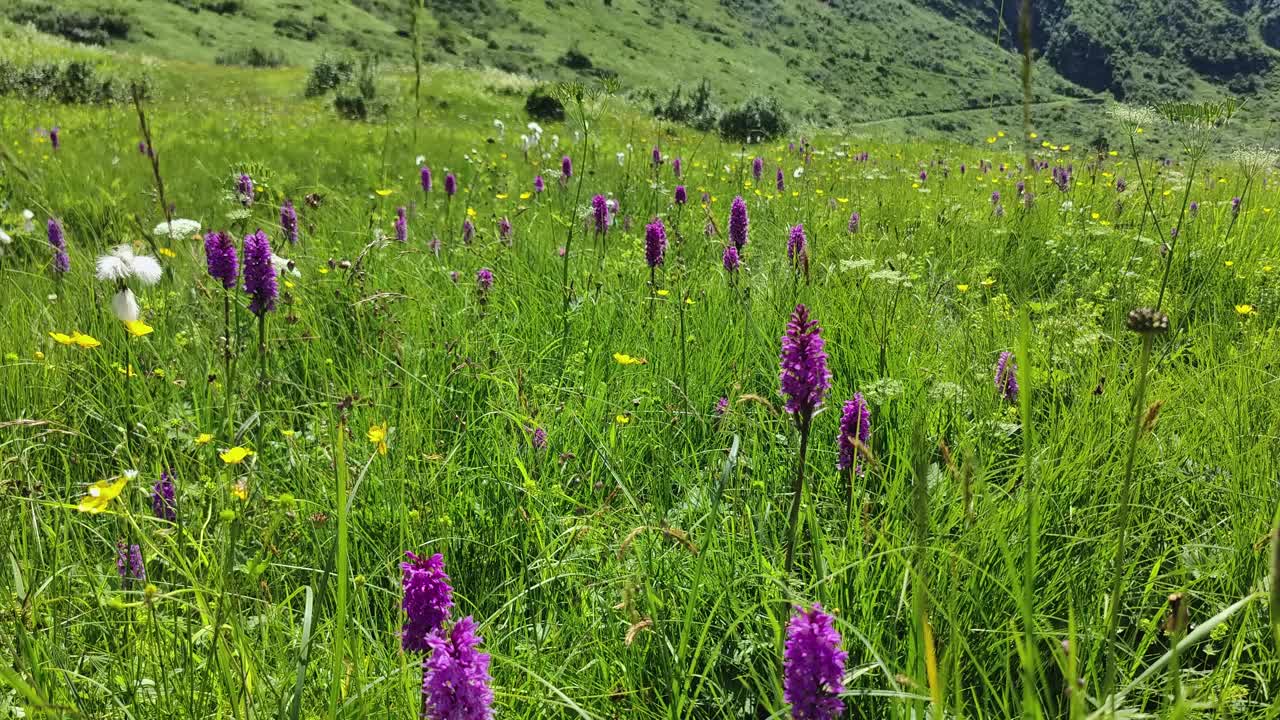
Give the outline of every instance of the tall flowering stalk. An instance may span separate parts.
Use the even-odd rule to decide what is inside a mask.
[[[55,277],[60,278],[69,270],[70,264],[65,237],[65,232],[60,222],[53,218],[49,218],[47,225],[47,235],[48,243],[53,252],[52,267]]]
[[[438,553],[423,559],[412,552],[405,552],[407,561],[401,563],[402,577],[402,607],[406,615],[401,634],[402,647],[407,652],[425,652],[430,650],[429,635],[440,630],[448,619],[454,606],[453,593],[449,577],[446,573],[442,555]]]
[[[865,468],[858,458],[858,454],[869,446],[871,429],[870,424],[870,412],[862,393],[855,393],[853,397],[844,404],[839,425],[837,470],[843,475],[846,481],[847,497],[847,517],[851,517],[853,501],[853,476],[865,474]]]
[[[226,390],[226,415],[228,426],[232,421],[231,405],[233,394],[233,372],[232,368],[233,344],[231,315],[232,309],[232,292],[239,282],[239,264],[235,244],[224,230],[206,233],[204,241],[208,274],[223,286],[224,331],[223,338],[224,372],[224,386]]]
[[[153,514],[156,518],[173,522],[177,521],[177,513],[176,490],[171,469],[161,472],[161,479],[152,487],[152,504]]]
[[[808,264],[807,241],[803,224],[797,224],[790,229],[787,247],[788,259],[794,271],[797,275],[803,272],[807,283],[809,262]]]
[[[395,238],[398,242],[403,243],[407,242],[408,234],[406,209],[403,205],[396,209],[396,218],[394,222],[394,226]]]
[[[740,195],[732,200],[728,224],[728,238],[740,255],[748,241],[748,235],[749,221],[746,203]]]
[[[608,202],[604,195],[596,193],[591,202],[591,208],[596,246],[601,249],[602,254],[607,250],[607,233],[612,221]]]
[[[299,238],[298,229],[298,220],[296,210],[290,199],[286,199],[280,210],[280,219],[281,229],[286,238],[291,245],[297,244]]]
[[[266,345],[266,314],[274,309],[278,293],[276,270],[272,262],[272,254],[269,237],[260,229],[244,238],[244,264],[243,273],[244,291],[251,296],[248,308],[258,319],[260,380],[265,383]]]
[[[784,655],[784,700],[791,705],[791,717],[795,720],[834,720],[844,711],[844,704],[838,697],[845,689],[842,683],[848,654],[840,648],[842,638],[834,626],[833,618],[816,603],[809,611],[796,607],[788,626]]]
[[[663,264],[667,245],[666,229],[661,219],[655,217],[652,222],[646,225],[645,240],[645,259],[650,271],[650,320],[652,318],[656,301],[656,268]]]
[[[1011,403],[1017,403],[1019,388],[1016,377],[1017,371],[1017,365],[1012,353],[1004,350],[999,356],[996,367],[994,381],[997,394],[1003,399]]]
[[[793,312],[781,341],[779,381],[781,394],[786,397],[785,409],[791,416],[800,435],[800,446],[793,488],[785,566],[787,573],[792,571],[803,490],[807,451],[812,419],[823,403],[831,379],[820,326],[810,316],[806,306],[798,304]]]

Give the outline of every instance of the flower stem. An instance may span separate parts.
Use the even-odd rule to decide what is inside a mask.
[[[800,434],[800,446],[796,472],[793,484],[792,502],[789,514],[789,524],[788,537],[785,560],[785,571],[789,575],[793,569],[794,556],[802,498],[805,472],[809,433],[811,417],[806,417],[798,422]]]
[[[1152,333],[1144,333],[1133,405],[1131,409],[1133,416],[1133,422],[1130,445],[1126,460],[1117,515],[1119,533],[1112,564],[1112,587],[1107,608],[1106,637],[1106,658],[1103,695],[1110,713],[1114,715],[1114,693],[1117,670],[1116,649],[1116,634],[1118,627],[1119,606],[1123,587],[1123,574],[1133,483],[1133,470],[1142,427],[1148,370],[1153,340]]]

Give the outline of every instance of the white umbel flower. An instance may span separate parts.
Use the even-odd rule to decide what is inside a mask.
[[[159,281],[163,272],[161,266],[155,258],[147,255],[135,255],[131,247],[123,243],[107,254],[97,258],[95,266],[97,279],[103,281],[124,282],[131,278],[136,278],[145,285],[153,285]]]
[[[123,322],[132,322],[138,320],[140,313],[136,299],[132,291],[126,287],[115,294],[111,300],[112,309],[117,318]]]
[[[172,239],[177,239],[189,237],[199,232],[201,225],[198,221],[188,219],[176,218],[171,221],[158,224],[153,230],[153,234],[160,237],[166,237]]]

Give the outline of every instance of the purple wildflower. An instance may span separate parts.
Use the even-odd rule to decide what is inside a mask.
[[[1124,193],[1127,189],[1127,181],[1122,177],[1116,178],[1115,188],[1118,193]]]
[[[860,226],[861,222],[860,215],[857,211],[853,211],[849,218],[847,227],[849,234],[857,234],[860,230]]]
[[[740,265],[740,255],[737,248],[731,244],[725,247],[723,254],[723,265],[726,271],[733,273],[738,272]]]
[[[749,221],[746,204],[741,196],[736,196],[731,205],[730,213],[728,221],[728,234],[730,241],[740,254],[748,240],[748,233]]]
[[[764,162],[762,157],[755,157],[752,166],[752,172],[754,180],[757,182],[761,180],[763,172]]]
[[[252,179],[247,173],[242,173],[238,176],[237,183],[237,192],[241,202],[245,207],[249,207],[253,204],[255,196],[255,187]]]
[[[450,199],[457,193],[458,187],[458,182],[456,176],[452,173],[447,173],[444,182],[444,186],[446,194]]]
[[[65,233],[61,224],[58,220],[50,218],[47,224],[48,242],[54,252],[52,267],[55,275],[61,275],[69,271],[70,263],[65,240]]]
[[[491,288],[494,282],[494,276],[491,270],[487,267],[483,267],[477,271],[476,277],[479,290],[483,293],[487,293]]]
[[[406,208],[402,206],[397,208],[397,215],[394,224],[395,237],[397,241],[402,243],[407,242],[408,236]]]
[[[780,166],[776,171],[776,188],[779,193],[781,193],[785,191],[784,175]]]
[[[1000,354],[996,367],[994,382],[997,393],[1005,400],[1016,403],[1019,389],[1016,377],[1018,369],[1012,353],[1005,351]]]
[[[424,193],[430,193],[432,189],[432,174],[429,166],[423,165],[420,169],[420,182]]]
[[[297,213],[290,199],[286,199],[281,208],[280,215],[280,219],[282,231],[290,244],[296,244],[298,241],[298,224]]]
[[[52,150],[56,153],[60,148],[61,144],[60,129],[58,126],[53,126],[48,132],[49,139],[51,144]]]
[[[645,249],[646,262],[651,269],[663,264],[667,242],[665,226],[660,218],[654,218],[653,222],[646,226]]]
[[[535,177],[533,186],[535,193],[540,194],[545,191],[545,182],[542,176],[540,174]]]
[[[475,649],[484,639],[475,634],[476,625],[472,617],[468,616],[454,624],[447,639],[442,627],[426,638],[431,652],[423,664],[423,719],[428,720],[490,720],[493,716],[493,693],[490,687],[491,677],[489,672],[490,656]]]
[[[1240,197],[1233,197],[1231,201],[1231,209],[1233,217],[1238,215],[1240,211],[1242,201]]]
[[[675,187],[674,196],[674,202],[678,205],[683,205],[687,203],[687,191],[684,185],[679,185]]]
[[[463,220],[464,221],[462,229],[462,242],[465,244],[470,244],[474,236],[475,228],[473,224],[469,218]]]
[[[133,580],[143,581],[146,577],[146,573],[140,546],[136,544],[128,545],[121,539],[117,544],[117,568],[120,578],[127,583]]]
[[[410,652],[423,652],[429,649],[429,635],[440,630],[448,618],[454,605],[449,578],[445,571],[443,557],[438,553],[424,560],[412,552],[405,552],[408,562],[400,563],[403,573],[402,586],[403,590],[402,605],[407,617],[402,629],[402,648]]]
[[[159,519],[167,520],[171,522],[176,521],[177,515],[175,488],[172,471],[166,470],[161,473],[161,479],[152,487],[152,507],[154,516]]]
[[[819,408],[830,385],[831,375],[827,367],[827,360],[820,328],[817,322],[810,319],[809,312],[805,305],[797,304],[781,340],[780,365],[780,393],[787,397],[785,408],[787,412],[796,415],[801,423],[807,422],[814,412]]]
[[[920,183],[924,183],[927,181],[928,175],[927,171],[925,169],[921,169],[919,173],[918,178]]]
[[[561,171],[562,179],[566,180],[572,177],[573,171],[572,161],[569,155],[562,156],[561,165]]]
[[[218,231],[205,234],[205,249],[208,273],[212,277],[221,282],[225,289],[231,289],[235,287],[239,273],[237,255],[235,245],[230,239],[226,232]]]
[[[1200,205],[1199,205],[1198,201],[1191,201],[1189,207],[1190,217],[1194,219],[1198,214],[1199,209]]]
[[[513,230],[512,222],[504,215],[498,222],[498,231],[500,239],[507,244],[510,245],[512,240]]]
[[[663,163],[663,157],[660,148],[655,145],[652,150],[652,164],[655,169]]]
[[[600,194],[596,194],[592,199],[591,204],[595,230],[596,235],[602,235],[606,233],[610,224],[610,218],[609,205],[605,197]]]
[[[796,720],[831,720],[844,712],[844,704],[838,697],[845,689],[842,683],[848,653],[840,648],[841,636],[834,626],[833,619],[816,604],[808,612],[797,607],[788,625],[784,656],[784,700],[792,706],[792,717]]]
[[[547,434],[544,428],[538,427],[533,430],[531,437],[532,446],[536,449],[541,450],[547,448]]]
[[[251,312],[260,317],[273,310],[278,291],[276,272],[272,262],[272,252],[268,236],[260,229],[244,237],[244,291],[252,296],[249,306]]]
[[[787,246],[787,253],[789,261],[794,265],[803,261],[807,253],[807,241],[802,223],[790,228]]]
[[[857,460],[857,449],[854,442],[855,439],[864,446],[868,445],[870,440],[870,412],[862,393],[855,393],[852,399],[844,404],[839,425],[837,470],[844,471],[852,469],[859,475],[865,470]]]
[[[672,165],[673,175],[677,178],[682,177],[682,161],[680,157],[673,158]]]
[[[437,257],[439,256],[441,248],[441,242],[438,236],[433,236],[432,240],[429,243],[429,248],[433,255]]]
[[[714,408],[714,413],[718,416],[723,416],[727,414],[729,407],[729,402],[727,396],[721,396],[717,401]]]
[[[1000,191],[996,190],[991,193],[990,201],[992,205],[1000,205],[1001,196]]]

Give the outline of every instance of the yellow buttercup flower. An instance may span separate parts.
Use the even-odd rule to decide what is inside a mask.
[[[1242,316],[1248,316],[1256,313],[1256,309],[1250,304],[1239,304],[1235,306],[1235,311]]]
[[[142,337],[153,332],[154,328],[146,324],[140,320],[134,320],[124,322],[127,331],[132,337]]]
[[[656,291],[657,295],[661,297],[665,297],[669,296],[670,292],[668,289],[660,289]]]
[[[210,433],[201,433],[195,438],[194,443],[197,445],[205,445],[212,441],[215,437]]]
[[[219,456],[224,463],[231,465],[236,465],[240,464],[248,457],[254,454],[253,450],[240,446],[236,446],[222,452]]]
[[[65,345],[71,345],[75,343],[74,339],[70,336],[59,332],[50,331],[48,334],[53,339],[60,344]]]
[[[91,349],[101,346],[101,342],[91,336],[79,333],[77,330],[71,336],[71,341],[79,347],[85,349]]]
[[[374,425],[369,428],[367,432],[367,437],[369,441],[375,445],[378,454],[382,455],[386,455],[388,450],[386,440],[388,433],[388,426],[385,422],[379,425]]]
[[[994,136],[988,136],[985,141],[989,144],[994,144],[996,141],[996,137]]]
[[[281,434],[286,438],[292,438],[296,435],[296,431],[289,429],[282,429]]]
[[[627,415],[620,414],[615,417],[615,422],[619,425],[624,425],[629,423],[630,419]]]
[[[635,357],[622,353],[614,353],[613,358],[619,365],[635,365],[646,364],[647,362],[646,358]]]
[[[530,192],[526,191],[527,192],[523,192],[518,196],[522,200],[528,200],[532,195]]]
[[[101,480],[90,486],[87,493],[77,506],[77,511],[93,514],[98,514],[104,512],[111,501],[120,495],[132,473],[127,472],[114,480]]]
[[[170,258],[176,257],[176,254],[171,248],[165,247],[159,249],[158,252],[162,256]]]
[[[395,191],[392,189],[376,189],[375,192],[378,196],[382,197],[386,197],[392,194]]]
[[[242,501],[246,501],[248,497],[248,488],[247,479],[242,477],[236,480],[231,487],[231,492],[233,496]]]
[[[981,281],[982,287],[990,287],[994,285],[996,281],[992,277],[988,277]]]
[[[1004,138],[1007,134],[1002,130],[1001,130],[997,132],[997,136],[1000,138]]]
[[[961,293],[966,293],[971,287],[967,284],[957,284],[956,287],[957,291]]]
[[[508,194],[504,193],[499,193],[494,196],[498,200],[504,200],[508,198]]]
[[[477,216],[477,213],[475,209],[471,207],[467,207],[466,213],[468,217],[473,218]]]

